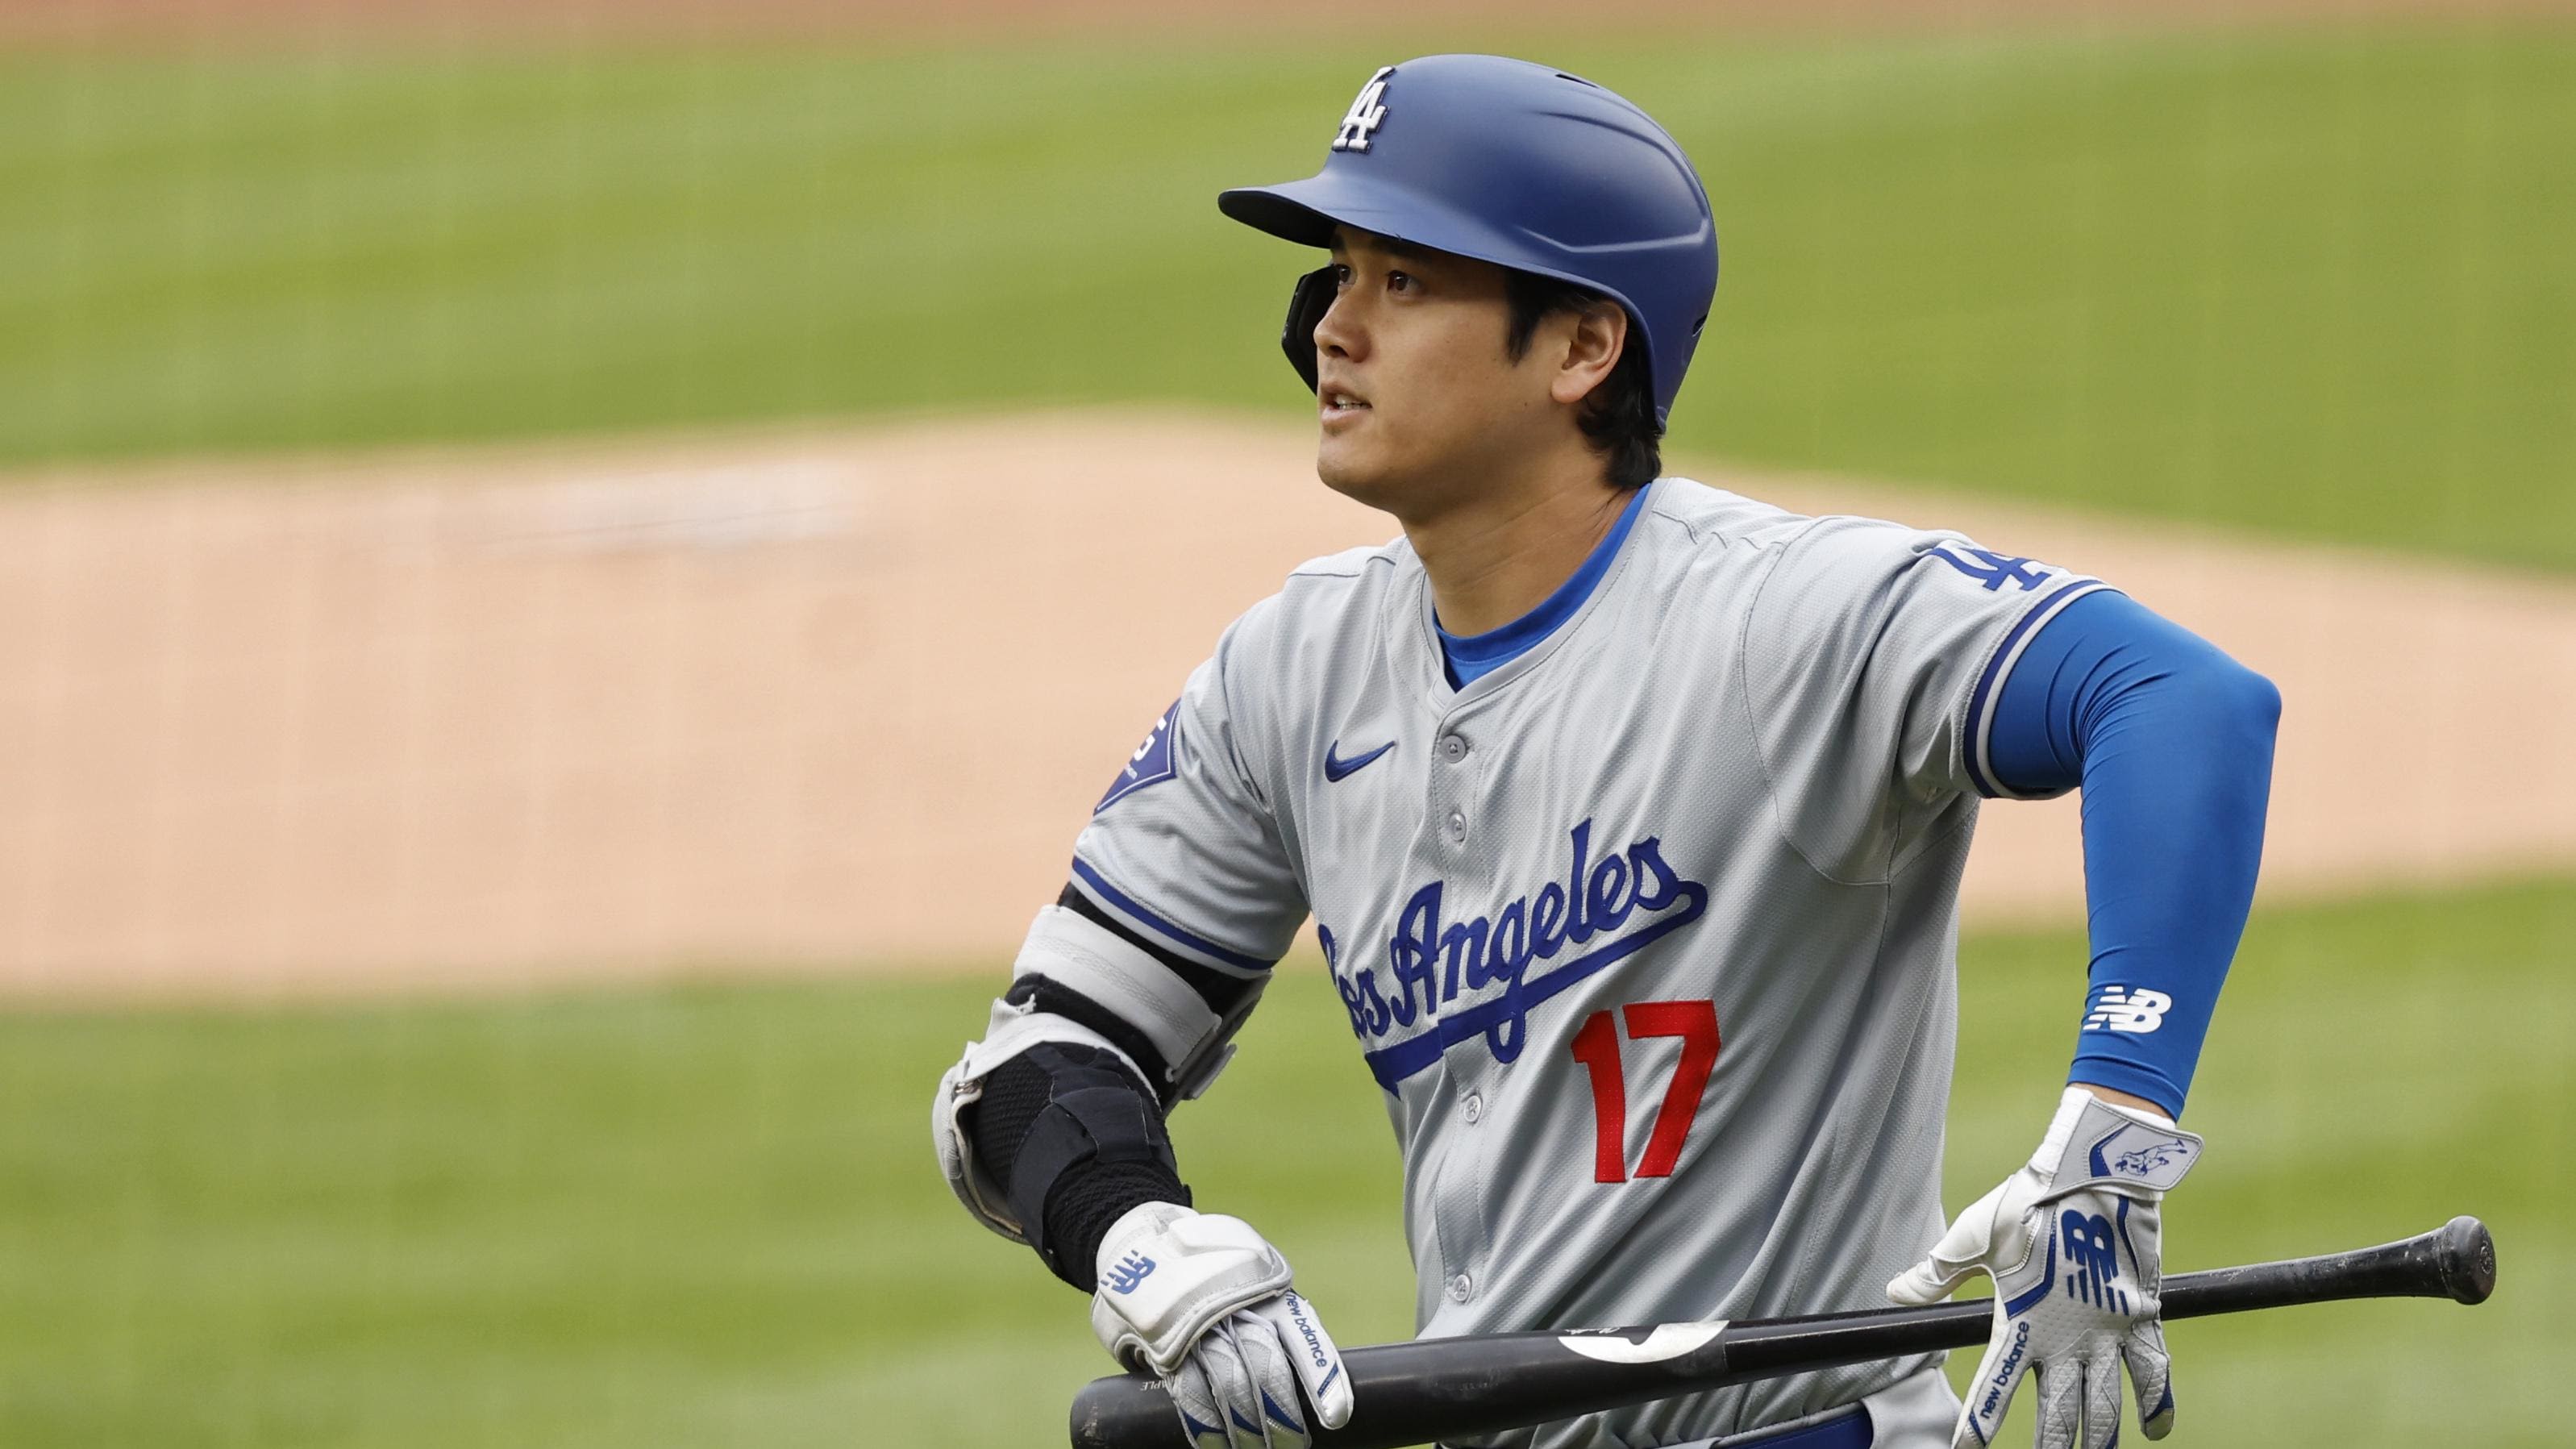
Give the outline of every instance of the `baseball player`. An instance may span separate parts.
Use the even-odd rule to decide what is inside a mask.
[[[1986,1444],[2023,1379],[2036,1376],[2041,1446],[2109,1445],[2127,1370],[2150,1438],[2175,1419],[2158,1311],[2161,1206],[2202,1145],[2174,1124],[2256,880],[2278,696],[2268,683],[2100,581],[1938,531],[1794,513],[1661,472],[1659,437],[1709,311],[1718,266],[1709,200],[1680,147],[1639,109],[1587,80],[1506,58],[1449,55],[1378,69],[1338,124],[1318,176],[1219,196],[1226,215],[1330,255],[1295,288],[1284,345],[1320,403],[1319,477],[1402,525],[1394,542],[1311,561],[1232,624],[1098,802],[1058,902],[1040,910],[986,1032],[939,1084],[933,1123],[943,1170],[968,1210],[1092,1296],[1091,1324],[1114,1357],[1163,1376],[1194,1444],[1299,1446],[1355,1409],[1333,1342],[1279,1250],[1241,1218],[1198,1211],[1178,1172],[1165,1114],[1218,1079],[1236,1033],[1308,915],[1400,1145],[1420,1333],[1441,1335],[1763,1317],[1936,1300],[1978,1272],[1996,1280],[1995,1336],[1963,1406],[1929,1356],[1752,1383],[1470,1442],[1551,1449],[1759,1444],[1784,1449]],[[2089,992],[2066,991],[2074,1064],[2053,1112],[2034,1083],[2030,1160],[1944,1228],[1937,1183],[1955,1036],[1956,894],[1981,799],[2048,797],[2081,786],[2092,949]]]

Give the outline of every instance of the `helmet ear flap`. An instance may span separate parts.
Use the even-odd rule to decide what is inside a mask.
[[[1335,266],[1328,265],[1301,277],[1293,290],[1281,338],[1282,349],[1295,370],[1312,392],[1318,388],[1318,361],[1314,333],[1336,296]]]

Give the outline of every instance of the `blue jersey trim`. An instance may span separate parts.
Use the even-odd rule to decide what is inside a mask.
[[[1575,957],[1543,977],[1457,1013],[1439,1018],[1430,1028],[1406,1040],[1364,1055],[1369,1069],[1384,1090],[1394,1093],[1401,1081],[1434,1065],[1445,1051],[1524,1014],[1587,977],[1611,965],[1700,917],[1707,904],[1707,887],[1691,881],[1679,881],[1676,888],[1684,899],[1683,909],[1609,945]]]
[[[1610,529],[1571,576],[1533,609],[1496,629],[1473,636],[1457,636],[1434,624],[1452,686],[1458,689],[1508,663],[1550,636],[1579,610],[1603,578],[1642,509],[1648,487],[1639,487]]]
[[[1077,857],[1072,861],[1072,871],[1079,883],[1095,894],[1104,905],[1165,937],[1178,946],[1207,957],[1218,963],[1249,972],[1267,973],[1275,963],[1228,949],[1180,927],[1149,911],[1111,885],[1084,861]]]
[[[2098,580],[2090,577],[2071,580],[2047,594],[2015,623],[1989,660],[1971,696],[1962,739],[1962,755],[1973,788],[1982,796],[1994,797],[2011,793],[1996,784],[1987,762],[1988,709],[1999,682],[2008,676],[2025,637],[2079,595],[2109,587]]]
[[[1821,1422],[1740,1441],[1745,1449],[1870,1449],[1874,1441],[1872,1422],[1867,1410],[1855,1406]]]

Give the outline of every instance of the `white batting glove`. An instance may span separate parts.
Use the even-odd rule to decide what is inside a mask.
[[[2126,1360],[2148,1439],[2163,1439],[2174,1419],[2169,1362],[2160,1327],[2160,1199],[2198,1158],[2203,1142],[2158,1114],[2107,1104],[2080,1087],[2069,1087],[2038,1151],[2026,1166],[1960,1214],[1927,1258],[1891,1280],[1886,1293],[1900,1305],[1938,1303],[1971,1273],[1987,1272],[1996,1282],[1993,1338],[1976,1372],[1953,1437],[1953,1449],[1990,1445],[2025,1374],[2040,1378],[2037,1449],[2106,1449],[2116,1441],[2120,1415],[2120,1363]]]
[[[1151,1371],[1165,1381],[1194,1449],[1309,1449],[1308,1404],[1323,1427],[1338,1429],[1349,1422],[1354,1398],[1339,1353],[1309,1304],[1291,1289],[1292,1274],[1283,1256],[1244,1221],[1156,1201],[1132,1209],[1113,1224],[1099,1247],[1091,1323],[1101,1342],[1126,1368]]]

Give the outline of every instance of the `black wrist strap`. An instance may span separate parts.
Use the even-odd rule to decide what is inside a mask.
[[[1088,1293],[1095,1287],[1098,1244],[1119,1217],[1146,1201],[1191,1202],[1188,1189],[1180,1180],[1159,1102],[1110,1052],[1083,1045],[1048,1043],[1030,1048],[993,1069],[967,1126],[980,1164],[991,1179],[1007,1186],[1005,1196],[1031,1245],[1059,1278]]]

